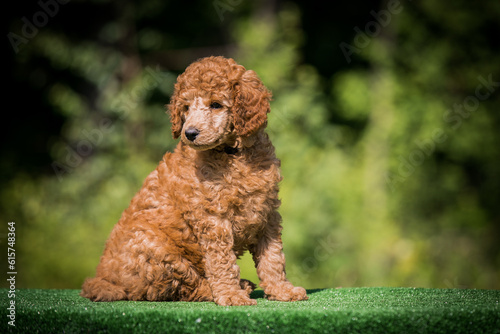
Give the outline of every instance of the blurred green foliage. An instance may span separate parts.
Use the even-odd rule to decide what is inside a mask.
[[[274,95],[268,129],[282,162],[283,182],[281,186],[284,243],[289,280],[307,288],[346,286],[403,286],[500,288],[500,153],[500,113],[500,48],[498,44],[500,5],[493,1],[400,2],[401,10],[391,15],[387,3],[363,2],[367,10],[363,19],[334,26],[349,31],[349,39],[339,41],[337,32],[321,43],[334,44],[336,64],[315,63],[310,46],[314,39],[306,2],[292,0],[273,7],[264,2],[221,1],[195,6],[151,0],[120,5],[107,1],[77,2],[65,5],[53,20],[13,56],[12,76],[18,84],[39,92],[40,102],[60,125],[42,140],[48,158],[41,173],[16,165],[17,156],[29,154],[18,141],[15,154],[6,149],[0,165],[5,174],[2,178],[0,221],[16,221],[17,287],[78,288],[85,277],[93,275],[108,235],[132,197],[166,151],[175,148],[164,106],[169,100],[177,74],[198,57],[221,53],[256,71]],[[100,12],[88,33],[65,32],[64,27],[77,11]],[[257,281],[249,255],[240,260],[242,276]],[[355,47],[351,62],[341,56],[340,41]],[[370,12],[389,13],[390,23],[383,27]],[[222,35],[227,47],[221,48],[210,30]],[[9,29],[20,31],[15,15]],[[6,233],[2,232],[2,245],[6,247]],[[337,68],[330,75],[325,68]],[[31,141],[40,140],[23,133]]]

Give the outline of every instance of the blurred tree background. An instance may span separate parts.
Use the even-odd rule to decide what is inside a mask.
[[[500,1],[353,1],[349,2],[216,0],[192,2],[149,0],[44,0],[5,3],[7,17],[4,21],[4,65],[6,73],[0,167],[0,203],[2,276],[7,274],[7,221],[16,221],[17,287],[58,288],[79,288],[85,277],[93,275],[108,235],[136,191],[164,154],[175,147],[164,105],[168,103],[176,77],[191,62],[203,56],[220,55],[232,57],[249,69],[254,69],[274,95],[268,129],[282,162],[284,180],[281,187],[284,244],[290,281],[308,288],[347,286],[401,286],[500,289],[500,29]],[[240,261],[243,277],[257,280],[251,261],[247,255]]]

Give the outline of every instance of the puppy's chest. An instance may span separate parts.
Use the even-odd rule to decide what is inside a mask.
[[[199,170],[200,190],[208,201],[207,206],[213,213],[227,217],[243,228],[246,225],[262,220],[262,216],[275,209],[279,206],[278,193],[278,184],[281,178],[277,163],[270,163],[254,164],[237,160],[223,166],[211,165],[202,166]]]

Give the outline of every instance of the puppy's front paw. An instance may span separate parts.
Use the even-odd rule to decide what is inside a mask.
[[[251,305],[255,305],[257,304],[256,300],[250,299],[246,292],[242,290],[237,290],[239,291],[234,291],[221,296],[215,298],[215,301],[218,305],[223,306],[238,306]]]
[[[279,287],[276,287],[269,292],[271,293],[266,293],[267,299],[275,301],[286,301],[284,302],[308,300],[308,297],[305,289],[301,287],[295,287],[290,284],[285,284]]]

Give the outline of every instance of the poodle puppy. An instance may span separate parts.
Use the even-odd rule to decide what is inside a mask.
[[[247,250],[253,255],[260,283],[268,300],[297,301],[308,299],[304,288],[293,286],[285,277],[285,258],[282,250],[280,204],[278,197],[278,184],[281,180],[279,160],[265,130],[271,94],[264,86],[254,71],[248,70],[231,59],[220,57],[207,57],[193,63],[179,76],[169,106],[173,138],[181,138],[173,153],[166,153],[159,165],[148,177],[112,231],[96,271],[96,277],[87,279],[83,285],[81,295],[94,301],[137,300],[160,301],[213,301],[219,305],[253,305],[257,302],[248,296],[256,286],[248,280],[241,280],[236,260]]]

